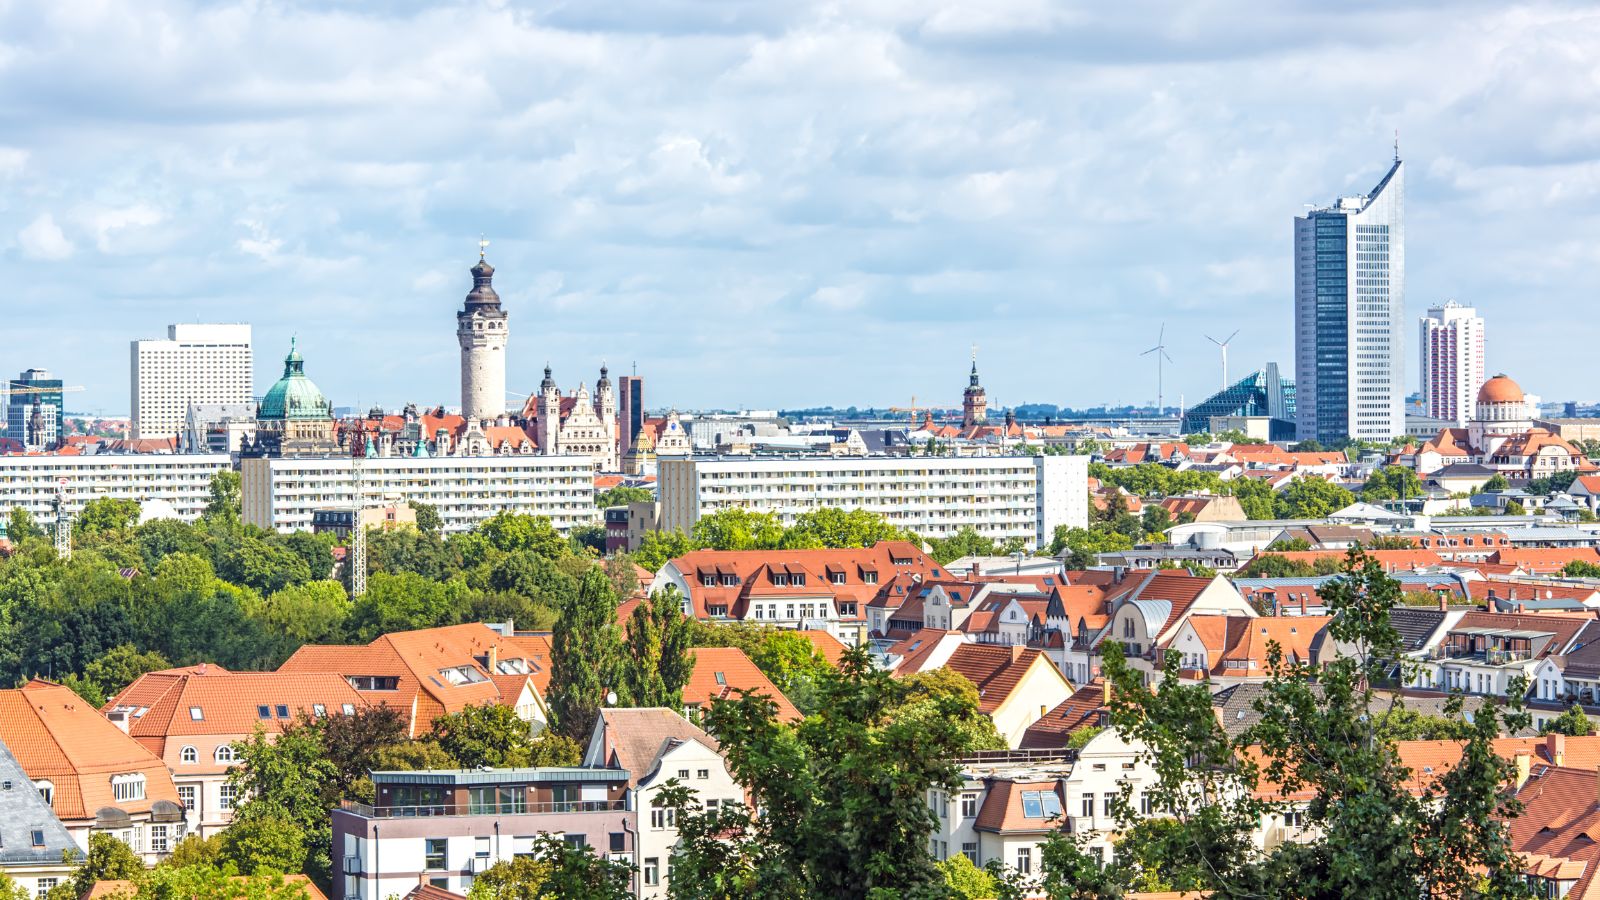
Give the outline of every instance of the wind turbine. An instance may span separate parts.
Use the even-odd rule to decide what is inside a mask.
[[[1222,382],[1222,387],[1224,390],[1229,386],[1227,361],[1228,347],[1232,340],[1240,332],[1237,329],[1225,339],[1221,341],[1206,335],[1207,339],[1217,345],[1221,348]]]
[[[1164,344],[1164,321],[1158,333],[1158,344],[1140,354],[1142,356],[1157,354],[1158,374],[1157,416],[1161,415],[1164,409],[1163,398],[1163,360],[1172,361],[1170,357],[1166,352]]]

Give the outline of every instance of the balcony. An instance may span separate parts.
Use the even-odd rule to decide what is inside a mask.
[[[535,803],[452,803],[374,807],[373,805],[356,801],[343,801],[340,807],[343,811],[366,818],[462,817],[493,815],[535,815],[625,811],[627,807],[625,799],[596,801],[566,801]]]
[[[1479,662],[1492,666],[1503,666],[1517,664],[1533,660],[1532,651],[1524,649],[1509,649],[1491,648],[1479,650],[1458,646],[1443,645],[1433,649],[1428,656],[1432,660],[1460,660],[1468,662]]]

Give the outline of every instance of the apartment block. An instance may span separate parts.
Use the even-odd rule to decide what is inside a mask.
[[[159,439],[177,437],[184,432],[191,404],[249,404],[253,398],[253,359],[251,326],[247,324],[170,324],[166,340],[135,340],[130,345],[132,437],[136,439]]]
[[[561,531],[599,521],[593,502],[593,458],[586,456],[547,456],[513,455],[474,457],[380,457],[362,460],[360,473],[363,504],[426,503],[437,509],[446,532],[468,531],[502,511],[547,517]],[[252,524],[281,531],[312,530],[316,510],[356,506],[355,460],[342,456],[286,458],[256,457],[241,459],[243,519]]]
[[[0,509],[24,508],[36,518],[53,519],[58,489],[64,489],[68,514],[76,515],[90,499],[105,497],[170,503],[177,517],[189,523],[198,518],[208,502],[210,481],[217,472],[230,468],[227,454],[123,454],[81,455],[48,454],[36,456],[0,456]]]
[[[1087,458],[1070,456],[992,456],[986,457],[731,458],[695,457],[659,461],[660,528],[689,531],[701,516],[734,507],[777,514],[786,526],[807,512],[826,507],[865,509],[925,538],[945,538],[969,527],[997,542],[1019,537],[1031,548],[1048,543],[1057,525],[1087,526]]]

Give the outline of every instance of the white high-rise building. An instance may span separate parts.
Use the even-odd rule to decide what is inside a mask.
[[[1399,157],[1370,194],[1342,197],[1328,208],[1312,210],[1295,218],[1295,291],[1296,413],[1298,438],[1329,442],[1344,438],[1385,439],[1404,433],[1404,169]]]
[[[1426,416],[1453,421],[1457,427],[1465,427],[1473,416],[1475,398],[1486,379],[1485,360],[1485,324],[1474,308],[1451,301],[1432,308],[1420,321],[1420,389]]]
[[[170,324],[167,339],[131,341],[131,437],[138,439],[162,439],[180,436],[185,429],[189,408],[193,404],[247,404],[253,401],[253,360],[251,326],[247,324]]]

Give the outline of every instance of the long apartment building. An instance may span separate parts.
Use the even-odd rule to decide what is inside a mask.
[[[1087,458],[1067,456],[996,456],[984,457],[734,458],[694,457],[659,461],[660,528],[689,531],[701,516],[733,507],[775,513],[788,526],[800,515],[825,507],[868,510],[925,538],[948,537],[968,527],[999,542],[1017,536],[1034,548],[1047,543],[1058,525],[1087,526]]]
[[[89,501],[100,497],[167,502],[184,522],[197,520],[208,502],[211,477],[231,466],[228,454],[114,454],[92,455],[47,454],[24,456],[0,456],[0,509],[24,508],[36,518],[53,518],[58,491],[64,491],[68,514],[75,515]]]
[[[361,495],[367,504],[397,500],[428,504],[437,509],[446,532],[468,531],[502,511],[546,517],[563,532],[574,527],[598,522],[598,510],[594,507],[593,460],[587,456],[510,456],[368,458],[361,463]],[[286,532],[311,529],[315,510],[353,507],[356,501],[355,460],[344,456],[290,458],[257,457],[241,459],[243,519],[249,523]]]

